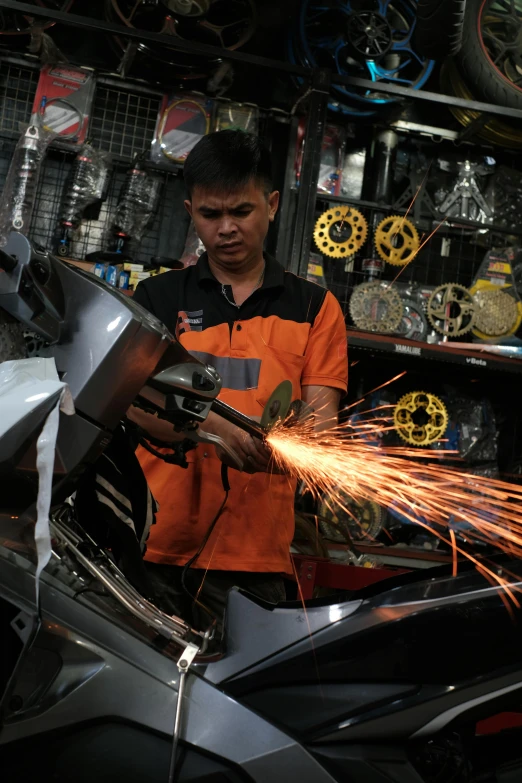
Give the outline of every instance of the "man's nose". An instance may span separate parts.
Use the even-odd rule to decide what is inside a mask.
[[[228,236],[238,232],[237,225],[233,217],[229,216],[224,216],[220,222],[219,231],[220,235]]]

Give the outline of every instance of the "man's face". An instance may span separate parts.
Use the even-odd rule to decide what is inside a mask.
[[[206,248],[210,258],[225,268],[238,268],[261,253],[270,222],[275,218],[279,200],[279,193],[275,191],[267,195],[261,185],[252,179],[248,184],[237,190],[225,194],[218,190],[196,187],[193,192],[191,201],[185,201],[185,205],[194,222],[197,233]]]

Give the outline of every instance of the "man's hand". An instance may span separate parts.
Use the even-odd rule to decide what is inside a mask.
[[[258,472],[270,472],[273,462],[270,448],[259,439],[253,437],[231,423],[211,412],[204,423],[199,426],[201,430],[220,437],[236,452],[243,463],[243,471],[252,474]],[[228,454],[216,445],[216,453],[223,462],[231,467],[237,468],[238,466],[232,462]],[[254,419],[259,422],[259,417]]]

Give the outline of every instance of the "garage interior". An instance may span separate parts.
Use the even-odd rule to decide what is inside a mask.
[[[217,782],[514,783],[522,780],[522,641],[520,608],[522,539],[522,423],[518,412],[522,366],[522,0],[56,0],[0,0],[0,691],[0,767],[2,780],[87,781]],[[98,349],[95,317],[64,320],[52,289],[57,275],[69,309],[91,301],[100,319],[142,319],[132,297],[139,283],[197,265],[205,248],[185,207],[184,161],[200,138],[230,128],[256,135],[269,150],[279,208],[264,247],[289,272],[332,292],[346,321],[349,382],[329,449],[331,477],[315,483],[296,471],[295,524],[285,602],[271,605],[238,589],[230,591],[222,638],[154,605],[136,579],[132,559],[119,558],[108,532],[104,540],[69,517],[81,476],[108,446],[116,429],[96,417],[104,395],[130,394],[145,347],[129,362],[120,343]],[[17,362],[56,360],[92,373],[95,403],[83,417],[81,430],[65,412],[63,378],[56,375],[57,430],[46,458],[39,437],[51,419],[51,407],[11,418]],[[183,429],[192,411],[196,430],[208,400],[149,382],[165,366],[151,349],[141,397],[166,419],[183,398]],[[221,415],[258,438],[265,425],[222,407]],[[409,495],[387,469],[424,483]],[[269,402],[290,410],[290,398],[276,389]],[[186,454],[173,448],[171,462],[182,467]],[[350,443],[361,461],[351,477]],[[202,377],[211,387],[216,380],[207,366]]]

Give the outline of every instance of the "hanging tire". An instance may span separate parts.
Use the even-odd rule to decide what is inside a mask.
[[[522,110],[522,56],[518,42],[519,37],[522,33],[522,10],[517,10],[516,4],[499,0],[467,0],[462,45],[457,61],[459,69],[465,81],[478,99],[490,103]]]
[[[417,9],[417,21],[414,39],[415,49],[422,56],[435,60],[443,60],[450,56],[454,55],[460,50],[462,42],[466,0],[418,0]]]

